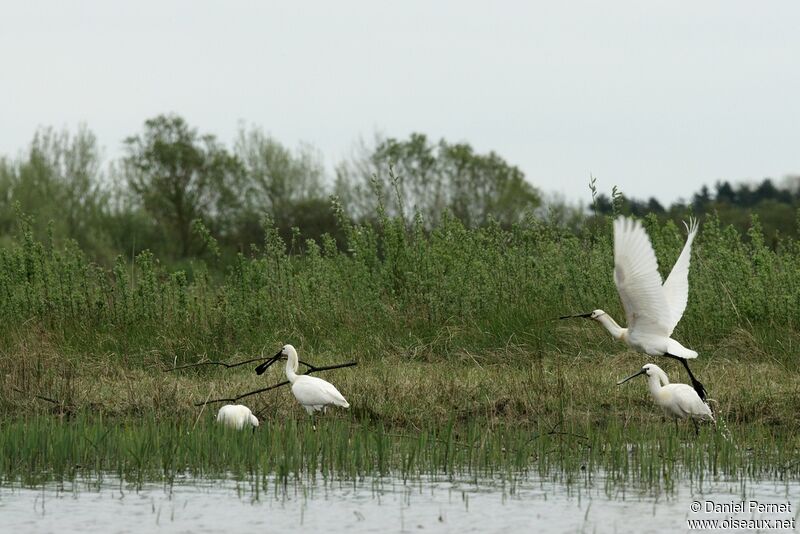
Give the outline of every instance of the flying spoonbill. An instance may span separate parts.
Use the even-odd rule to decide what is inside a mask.
[[[688,302],[688,275],[692,243],[698,230],[697,220],[691,217],[689,226],[684,222],[688,235],[685,245],[666,281],[662,283],[655,254],[648,236],[640,222],[631,218],[619,217],[614,222],[614,279],[625,312],[628,328],[622,328],[614,319],[600,308],[588,313],[565,316],[559,318],[583,317],[595,320],[604,326],[615,339],[623,341],[632,348],[651,356],[666,356],[680,361],[686,369],[694,389],[702,401],[706,398],[705,388],[695,377],[689,368],[687,360],[696,358],[698,354],[670,337],[675,327],[680,320]]]
[[[620,385],[640,375],[646,375],[650,392],[656,404],[664,410],[665,414],[675,419],[677,427],[677,420],[689,418],[694,423],[696,434],[698,430],[697,421],[707,419],[716,422],[707,403],[703,401],[695,389],[686,384],[671,384],[665,372],[656,365],[649,363],[642,367],[640,371],[623,380],[619,381],[616,385]]]
[[[291,391],[300,404],[307,412],[311,418],[313,427],[315,428],[313,417],[315,412],[325,410],[327,406],[332,405],[348,408],[349,404],[335,386],[325,380],[313,376],[297,374],[299,364],[297,352],[291,344],[286,344],[273,358],[287,357],[286,374],[287,378],[291,384]]]
[[[226,426],[240,430],[249,424],[254,429],[259,426],[259,421],[249,408],[243,405],[233,405],[229,404],[221,407],[218,412],[216,420],[217,422]]]

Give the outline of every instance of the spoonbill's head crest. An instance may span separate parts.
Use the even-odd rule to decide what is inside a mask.
[[[659,382],[662,386],[670,384],[668,377],[661,368],[654,364],[648,363],[643,366],[640,371],[618,382],[617,385],[620,385],[638,376],[643,375],[647,376],[648,378],[654,376],[658,377]]]
[[[287,373],[290,368],[296,373],[297,373],[299,366],[299,361],[297,353],[294,347],[290,343],[283,346],[281,352],[276,356],[284,358],[287,360]]]

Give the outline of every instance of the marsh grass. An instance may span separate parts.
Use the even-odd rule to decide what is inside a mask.
[[[21,217],[15,241],[0,250],[0,345],[7,348],[34,331],[69,357],[147,367],[156,356],[164,365],[255,354],[291,340],[304,354],[349,356],[377,360],[397,351],[424,361],[446,360],[468,354],[485,356],[511,345],[529,353],[581,350],[599,343],[605,350],[613,342],[584,328],[578,337],[565,339],[550,319],[566,313],[601,308],[623,318],[612,276],[612,244],[609,220],[580,236],[534,219],[510,230],[493,225],[470,230],[448,216],[430,232],[422,223],[382,217],[376,225],[353,225],[340,213],[344,244],[327,237],[306,243],[302,253],[293,255],[274,229],[267,228],[266,242],[239,256],[222,281],[215,280],[204,263],[196,262],[189,271],[168,272],[150,252],[141,252],[131,265],[121,258],[110,271],[91,263],[74,244],[62,248],[35,239],[29,220]],[[775,251],[765,245],[757,220],[747,237],[707,217],[695,244],[690,273],[691,299],[675,336],[705,356],[722,350],[739,360],[792,362],[800,346],[800,244],[782,240]],[[660,226],[653,217],[645,220],[663,271],[670,269],[686,238],[672,222]]]
[[[668,482],[678,477],[717,472],[796,477],[800,420],[800,333],[800,245],[786,239],[774,250],[765,246],[757,221],[746,237],[708,217],[693,248],[689,306],[674,336],[701,353],[692,368],[716,401],[715,409],[728,426],[731,442],[708,430],[695,443],[685,426],[678,432],[663,420],[640,381],[618,388],[614,382],[646,363],[589,321],[553,321],[556,316],[600,307],[623,319],[613,280],[610,223],[603,220],[579,236],[536,219],[508,230],[495,225],[470,230],[448,216],[430,232],[422,223],[378,217],[376,225],[354,225],[340,213],[344,244],[327,237],[307,243],[297,255],[268,227],[266,241],[238,259],[221,281],[201,262],[186,271],[168,272],[149,251],[139,254],[132,265],[120,258],[110,271],[92,264],[75,245],[59,248],[35,238],[29,221],[21,217],[15,241],[0,250],[0,419],[5,477],[67,476],[85,469],[116,471],[129,478],[190,472],[275,473],[285,478],[303,473],[355,477],[366,473],[536,470],[548,476],[572,476],[604,470],[611,480]],[[196,401],[246,392],[281,380],[280,369],[258,378],[250,369],[201,368],[168,373],[165,368],[210,359],[232,361],[271,354],[285,342],[291,342],[317,366],[357,359],[359,366],[324,374],[349,398],[352,409],[327,413],[324,430],[314,434],[286,388],[246,400],[265,423],[256,436],[224,434],[209,424],[217,407],[195,408]],[[673,264],[686,237],[674,224],[645,220],[663,271]],[[672,362],[657,361],[676,383],[687,381],[682,370]]]
[[[800,469],[790,441],[773,435],[771,440],[764,440],[761,428],[752,428],[732,441],[709,428],[690,440],[677,434],[646,427],[627,428],[617,423],[604,428],[586,427],[584,435],[535,425],[498,425],[490,429],[478,424],[432,426],[411,433],[393,432],[382,426],[336,419],[324,421],[315,432],[309,425],[292,420],[265,423],[255,433],[230,431],[205,420],[197,426],[187,421],[159,421],[152,418],[108,421],[101,418],[80,416],[69,422],[44,416],[5,424],[0,429],[0,483],[33,485],[48,481],[66,481],[111,475],[134,485],[156,480],[172,483],[179,476],[246,479],[285,483],[298,480],[357,480],[369,476],[392,476],[406,481],[430,475],[462,480],[501,479],[513,483],[530,475],[569,484],[582,484],[600,478],[610,493],[625,488],[670,491],[675,483],[683,479],[741,481],[769,479],[798,480]]]
[[[616,380],[641,366],[641,356],[623,350],[615,355],[592,353],[538,357],[508,349],[504,363],[495,362],[497,356],[466,355],[443,362],[427,362],[396,355],[327,374],[351,402],[351,410],[328,410],[315,433],[286,387],[250,399],[245,403],[258,412],[262,423],[256,433],[227,431],[213,424],[217,406],[194,407],[212,393],[238,392],[264,385],[265,379],[245,370],[194,370],[177,374],[76,364],[71,375],[55,378],[61,366],[53,359],[37,362],[44,354],[15,360],[32,368],[53,369],[48,384],[65,383],[56,392],[72,387],[70,401],[59,405],[19,393],[5,401],[27,417],[7,418],[0,423],[1,470],[6,483],[63,480],[114,473],[126,481],[170,480],[181,475],[289,480],[315,475],[327,479],[350,479],[374,475],[390,475],[407,479],[431,474],[473,479],[496,477],[511,481],[529,474],[574,484],[600,478],[610,492],[626,486],[668,491],[683,478],[701,480],[705,477],[744,480],[765,478],[800,479],[800,441],[796,405],[800,383],[797,376],[769,362],[746,365],[721,360],[716,374],[699,365],[716,400],[715,410],[724,427],[704,425],[698,438],[686,421],[676,427],[653,405],[642,379],[617,388]],[[280,372],[272,371],[266,382],[280,380]],[[661,362],[673,377],[679,368]]]

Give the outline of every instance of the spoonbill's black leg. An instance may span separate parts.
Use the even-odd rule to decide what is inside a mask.
[[[680,359],[687,372],[691,380],[693,387],[698,394],[701,400],[705,401],[706,397],[706,391],[704,387],[695,377],[691,371],[689,367],[686,359]]]
[[[675,356],[671,354],[665,354],[664,356],[675,359],[681,362],[688,374],[691,381],[693,387],[701,399],[701,400],[705,401],[706,397],[706,391],[704,387],[696,378],[690,369],[688,363],[686,359]]]

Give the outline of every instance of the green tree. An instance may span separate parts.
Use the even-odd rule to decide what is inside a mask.
[[[37,131],[26,152],[16,162],[4,158],[0,163],[0,229],[5,233],[11,232],[16,220],[13,204],[18,203],[23,212],[32,216],[35,222],[35,231],[42,236],[50,225],[56,238],[67,238],[76,240],[82,248],[96,258],[110,256],[108,235],[105,231],[105,219],[108,213],[107,202],[110,192],[100,168],[102,160],[95,135],[82,124],[74,134],[65,130],[58,132],[51,128],[42,128]]]
[[[248,131],[240,130],[233,150],[245,169],[247,200],[248,206],[256,206],[260,209],[269,211],[277,218],[281,212],[294,203],[324,196],[323,178],[324,168],[321,157],[318,152],[308,145],[303,145],[294,153],[258,128],[253,128]]]
[[[302,145],[295,151],[290,150],[258,128],[240,129],[235,144],[234,151],[244,170],[242,190],[243,208],[240,214],[240,245],[263,240],[262,218],[268,213],[286,241],[290,240],[292,227],[299,227],[307,237],[317,238],[326,231],[331,232],[336,228],[335,220],[326,196],[324,184],[324,167],[320,153],[308,145]]]
[[[0,235],[4,236],[10,233],[14,223],[13,207],[14,197],[14,188],[16,177],[16,172],[15,165],[5,157],[0,157]]]
[[[467,143],[450,144],[443,139],[434,145],[422,134],[412,134],[408,140],[386,139],[378,142],[373,152],[366,158],[346,163],[337,170],[336,192],[350,209],[367,211],[369,203],[365,197],[375,190],[383,198],[388,213],[409,216],[415,212],[421,213],[428,225],[435,224],[445,210],[449,210],[465,224],[472,226],[486,224],[492,217],[507,226],[523,219],[526,213],[541,205],[540,193],[524,179],[524,175],[520,169],[508,163],[496,153],[479,154]],[[388,171],[392,166],[395,180]]]
[[[192,222],[199,218],[212,232],[223,235],[232,230],[230,224],[241,200],[239,193],[243,167],[211,134],[199,135],[196,129],[190,128],[183,118],[175,115],[160,115],[145,122],[144,133],[125,140],[128,154],[124,160],[129,185],[147,211],[179,241],[179,256],[186,257],[192,254],[194,245],[203,246],[202,241],[193,237]]]

